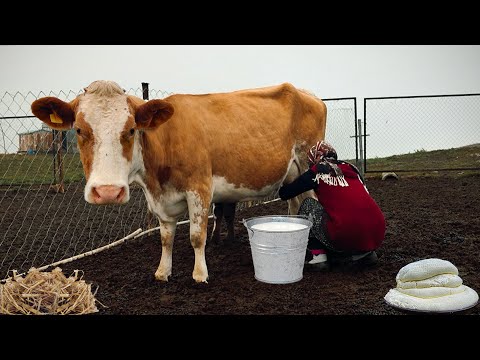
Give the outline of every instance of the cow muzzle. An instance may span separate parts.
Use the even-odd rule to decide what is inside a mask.
[[[92,186],[89,198],[90,202],[96,204],[122,204],[128,202],[127,190],[125,186],[105,185],[93,187]]]

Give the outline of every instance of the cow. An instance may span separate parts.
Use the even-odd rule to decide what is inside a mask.
[[[194,251],[193,279],[198,283],[207,283],[209,278],[205,255],[209,207],[211,203],[232,203],[248,200],[257,200],[274,194],[282,184],[291,182],[307,168],[307,150],[326,134],[326,104],[312,94],[287,83],[274,86],[221,93],[197,94],[175,94],[162,99],[144,100],[126,93],[115,81],[98,80],[91,83],[72,101],[66,102],[54,97],[42,97],[32,103],[31,108],[33,114],[50,127],[57,130],[75,129],[80,156],[86,180],[83,197],[90,204],[125,204],[130,198],[129,184],[136,182],[142,187],[149,209],[159,219],[162,252],[155,279],[167,282],[172,273],[172,253],[177,221],[188,209],[190,241]],[[296,215],[302,199],[313,194],[305,193],[288,201],[288,212]]]

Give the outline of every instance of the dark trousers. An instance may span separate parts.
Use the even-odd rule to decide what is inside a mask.
[[[310,230],[307,248],[311,250],[318,249],[325,249],[331,251],[338,252],[330,241],[326,224],[328,216],[323,207],[315,198],[306,198],[299,207],[298,215],[307,216],[311,220],[313,224]]]

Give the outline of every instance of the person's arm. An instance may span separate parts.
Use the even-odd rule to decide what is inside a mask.
[[[292,182],[288,184],[282,186],[279,190],[279,197],[283,200],[287,200],[292,198],[306,191],[314,189],[318,184],[314,180],[317,174],[313,170],[309,169],[304,173],[297,178]]]

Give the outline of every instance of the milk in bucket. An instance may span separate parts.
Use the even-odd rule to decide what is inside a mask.
[[[285,215],[287,216],[264,216],[247,219],[243,221],[248,231],[256,279],[263,282],[275,284],[284,284],[296,282],[303,278],[303,274],[305,254],[308,242],[308,234],[313,222],[302,216]]]

